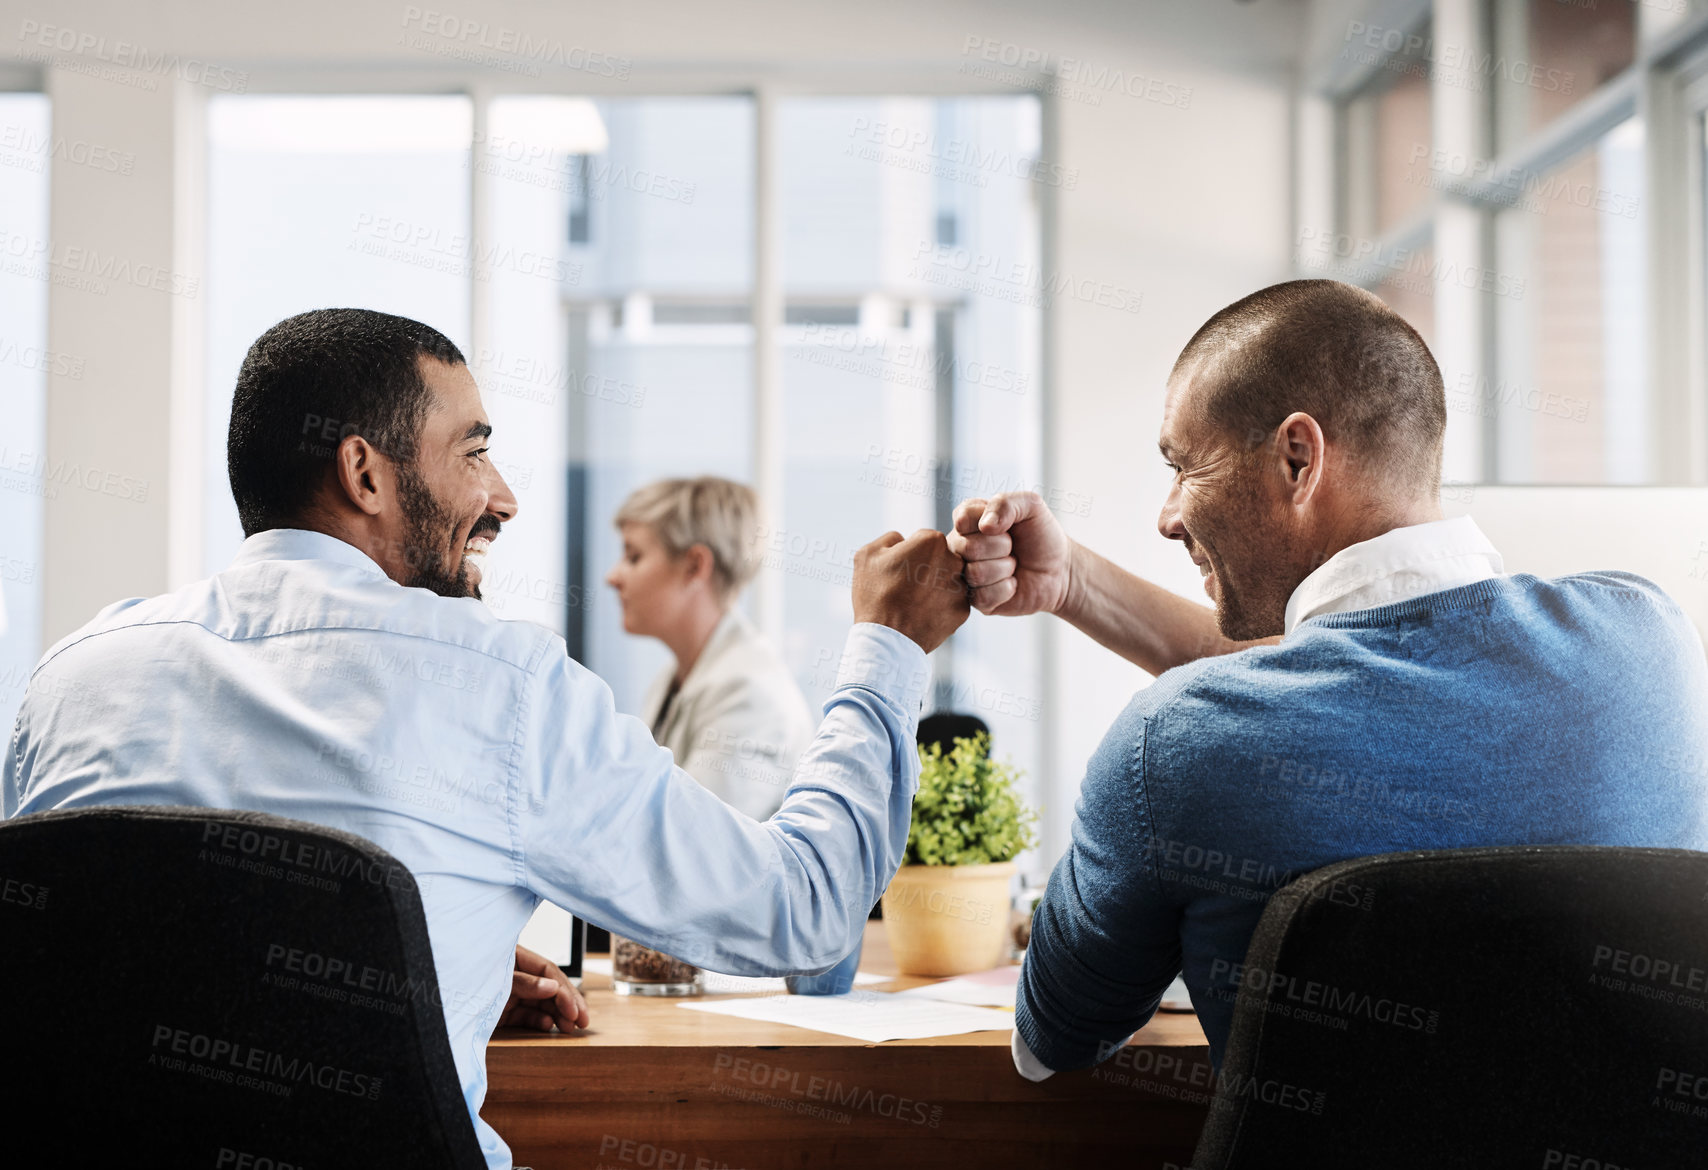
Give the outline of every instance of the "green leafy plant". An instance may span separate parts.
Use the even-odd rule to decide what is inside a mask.
[[[939,744],[920,748],[921,778],[914,804],[904,863],[931,865],[968,865],[1007,862],[1036,843],[1037,814],[1022,803],[1015,788],[1021,774],[1010,765],[990,758],[988,734],[958,738],[946,755]]]

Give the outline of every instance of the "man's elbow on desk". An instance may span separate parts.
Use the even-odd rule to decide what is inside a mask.
[[[1054,1075],[1056,1070],[1043,1063],[1032,1051],[1017,1027],[1011,1034],[1011,1052],[1017,1072],[1026,1079],[1035,1083],[1040,1082]],[[1129,1036],[1108,1050],[1112,1052],[1123,1047],[1133,1038]]]
[[[1035,1057],[1017,1028],[1011,1033],[1011,1051],[1016,1069],[1022,1077],[1035,1083],[1043,1081],[1054,1074],[1054,1070],[1046,1066]]]
[[[1026,971],[1040,960],[1036,951],[1029,950],[1016,990],[1014,1008],[1015,1022],[1010,1047],[1016,1071],[1030,1082],[1040,1082],[1059,1072],[1087,1068],[1100,1064],[1129,1043],[1139,1029],[1152,1018],[1158,1004],[1154,999],[1144,1013],[1118,1021],[1104,1019],[1097,1021],[1076,1010],[1081,1004],[1070,996],[1065,999],[1042,996],[1036,986],[1029,986]],[[1034,946],[1040,937],[1034,930]],[[1111,1028],[1120,1029],[1111,1037]]]

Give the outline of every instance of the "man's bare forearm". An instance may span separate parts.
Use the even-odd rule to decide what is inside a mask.
[[[1104,646],[1154,675],[1203,657],[1223,654],[1279,640],[1233,641],[1221,635],[1214,611],[1142,579],[1075,542],[1072,547],[1068,594],[1057,614]]]

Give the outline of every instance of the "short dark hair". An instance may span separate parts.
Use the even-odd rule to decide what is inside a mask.
[[[416,456],[419,433],[432,401],[418,364],[423,355],[450,364],[467,364],[460,350],[440,332],[420,322],[370,309],[318,309],[285,319],[264,332],[249,349],[238,376],[233,397],[227,448],[229,480],[245,535],[294,524],[325,483],[340,440],[356,433],[393,460],[410,465]]]
[[[1397,484],[1434,494],[1439,487],[1446,408],[1443,380],[1438,365],[1416,330],[1371,292],[1338,281],[1311,279],[1285,282],[1258,291],[1220,310],[1192,337],[1175,364],[1175,373],[1200,365],[1207,391],[1201,401],[1207,420],[1249,447],[1265,442],[1289,414],[1299,410],[1315,418],[1330,441],[1344,443],[1367,465]]]

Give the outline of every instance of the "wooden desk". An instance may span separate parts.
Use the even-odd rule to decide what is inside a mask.
[[[1159,1168],[1168,1161],[1185,1168],[1206,1114],[1211,1085],[1206,1042],[1194,1015],[1159,1013],[1125,1050],[1099,1069],[1062,1073],[1034,1085],[1013,1071],[1008,1030],[875,1045],[852,1038],[676,1008],[680,1000],[616,996],[607,977],[589,976],[584,987],[594,1027],[578,1036],[500,1030],[487,1049],[489,1086],[483,1115],[511,1145],[517,1165],[542,1170],[771,1170],[838,1167],[859,1170],[957,1167],[961,1170],[1095,1166]],[[882,974],[895,971],[881,922],[869,923],[861,968]],[[895,990],[931,981],[907,977],[878,989]]]

